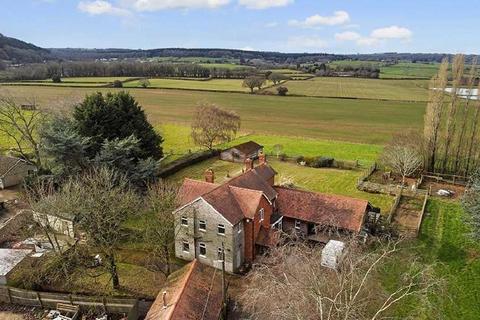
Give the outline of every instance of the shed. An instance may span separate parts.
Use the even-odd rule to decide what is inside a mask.
[[[250,141],[237,145],[225,150],[220,153],[220,159],[226,161],[244,163],[247,158],[254,159],[258,158],[259,154],[263,151],[263,146],[253,141]]]
[[[339,241],[335,240],[330,240],[326,245],[322,251],[321,265],[328,268],[334,269],[336,270],[342,258],[345,245],[344,242]]]
[[[23,159],[14,157],[0,155],[0,190],[20,184],[28,174],[37,170],[35,166],[31,163]]]
[[[0,285],[6,285],[8,278],[9,274],[14,270],[16,266],[24,260],[31,252],[31,250],[17,249],[0,249]]]

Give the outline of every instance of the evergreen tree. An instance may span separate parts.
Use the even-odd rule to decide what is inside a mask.
[[[86,97],[84,101],[75,108],[73,116],[75,121],[76,128],[79,134],[85,137],[89,137],[91,141],[87,154],[90,159],[94,158],[100,150],[105,140],[123,139],[133,135],[139,140],[139,148],[138,152],[135,156],[141,159],[146,159],[150,157],[157,160],[163,156],[161,145],[163,141],[162,137],[157,134],[151,124],[148,122],[145,114],[141,107],[128,92],[108,93],[105,96],[99,92]]]

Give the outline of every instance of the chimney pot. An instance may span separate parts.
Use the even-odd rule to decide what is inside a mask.
[[[213,169],[210,168],[205,171],[205,181],[209,183],[214,183],[215,177]]]
[[[266,156],[262,151],[259,155],[259,164],[261,165],[266,163],[267,162],[266,160]]]
[[[253,169],[253,160],[249,158],[248,157],[245,161],[245,171],[248,171]]]

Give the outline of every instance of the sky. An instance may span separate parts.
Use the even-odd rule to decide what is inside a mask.
[[[170,47],[193,48],[229,48],[251,50],[294,52],[360,53],[393,52],[480,53],[480,35],[474,12],[480,11],[480,0],[447,1],[443,0],[14,0],[0,0],[0,33],[47,48],[118,48],[145,49]]]

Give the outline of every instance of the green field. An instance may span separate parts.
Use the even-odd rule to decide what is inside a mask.
[[[387,288],[396,284],[408,265],[415,259],[422,263],[434,266],[436,276],[442,279],[445,284],[437,292],[429,296],[428,301],[409,299],[402,301],[394,310],[395,319],[403,319],[408,315],[410,319],[478,319],[480,312],[480,298],[478,289],[480,286],[480,244],[468,236],[469,230],[463,220],[464,212],[459,203],[432,199],[427,206],[427,212],[422,225],[418,241],[405,244],[402,252],[384,266],[384,274],[382,281]]]
[[[189,80],[169,79],[164,78],[160,79],[149,79],[150,83],[149,88],[181,89],[196,90],[209,90],[222,91],[245,92],[250,92],[250,89],[242,86],[243,80],[239,79],[222,79],[200,80]],[[124,87],[140,87],[140,81],[132,81],[124,84]],[[267,85],[271,85],[273,83],[268,82]]]
[[[424,78],[429,79],[433,77],[437,72],[440,64],[436,64],[414,63],[405,62],[392,65],[381,67],[381,78]]]
[[[209,92],[178,90],[129,89],[146,111],[150,121],[155,125],[166,123],[175,123],[188,126],[193,116],[196,106],[201,102],[215,103],[224,108],[236,111],[242,118],[242,131],[263,135],[275,135],[295,137],[305,137],[326,140],[339,140],[372,144],[382,144],[389,141],[392,134],[401,130],[412,129],[420,130],[422,126],[425,103],[415,102],[336,99],[303,97],[284,97],[235,93]],[[121,90],[110,88],[80,88],[5,86],[6,90],[12,95],[20,97],[35,97],[40,105],[45,105],[73,95],[84,95],[97,91],[108,92]]]
[[[372,99],[409,101],[427,101],[428,97],[427,82],[422,80],[386,80],[338,77],[317,77],[312,79],[303,81],[289,81],[282,85],[289,89],[289,94],[307,96],[333,97]],[[271,91],[276,90],[272,87]]]

